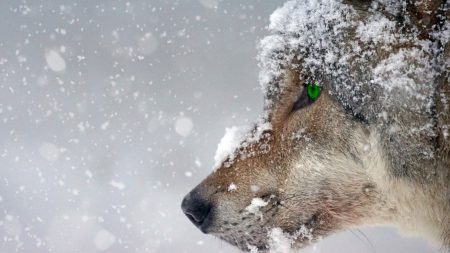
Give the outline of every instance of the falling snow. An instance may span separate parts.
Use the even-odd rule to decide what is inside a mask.
[[[58,51],[52,49],[48,49],[45,53],[45,58],[48,65],[51,70],[55,72],[63,72],[66,68],[66,63],[64,59]]]
[[[105,251],[109,249],[115,242],[116,241],[116,237],[110,232],[107,230],[102,229],[97,232],[94,239],[94,243],[97,250],[101,251]]]
[[[176,133],[183,137],[186,137],[190,135],[194,125],[191,119],[186,117],[182,117],[178,119],[177,119],[175,123],[175,129]]]
[[[271,45],[273,49],[283,48],[282,38],[268,35],[269,15],[285,1],[230,1],[208,0],[176,1],[26,1],[4,0],[0,9],[1,17],[6,21],[0,23],[0,143],[0,252],[75,252],[80,253],[97,252],[120,253],[135,252],[238,253],[235,248],[202,233],[181,214],[180,203],[184,194],[227,158],[233,158],[240,143],[257,141],[272,126],[259,122],[264,102],[258,84],[257,41],[263,38],[261,45]],[[361,25],[359,35],[367,41],[391,29],[391,24],[380,19]],[[368,252],[367,247],[351,234],[345,241],[349,252]],[[246,211],[256,213],[268,203],[261,199],[254,199]],[[277,245],[284,241],[282,231],[271,231],[272,244]],[[416,252],[431,252],[421,241],[411,240]],[[244,186],[232,183],[225,189],[235,196]],[[259,124],[250,136],[246,127],[228,127],[234,125],[251,125],[253,121]],[[264,84],[277,73],[271,71],[259,77]],[[396,59],[392,58],[379,67],[390,68]],[[252,184],[250,191],[257,194],[261,187]],[[392,78],[381,73],[376,77],[383,81]],[[333,242],[328,252],[332,252],[341,242]],[[361,32],[377,25],[371,34]],[[383,230],[371,234],[384,236],[387,232]],[[396,38],[387,37],[379,43],[386,43]],[[283,21],[282,14],[270,19]],[[271,60],[261,68],[270,68]],[[388,230],[389,237],[397,236],[393,232]],[[329,60],[334,61],[338,57],[330,55]],[[258,249],[249,245],[253,253]],[[394,243],[382,242],[388,247]]]
[[[127,187],[126,186],[123,182],[117,181],[112,180],[110,183],[111,186],[119,190],[123,190]]]
[[[43,158],[51,162],[57,161],[59,159],[60,153],[60,149],[55,144],[49,143],[43,143],[39,149],[39,152]]]

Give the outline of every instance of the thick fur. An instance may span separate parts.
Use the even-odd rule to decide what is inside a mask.
[[[450,47],[448,40],[439,36],[447,27],[450,14],[447,0],[397,1],[398,5],[388,5],[389,0],[371,1],[346,0],[331,3],[340,8],[348,8],[353,14],[347,18],[343,32],[330,34],[327,39],[334,41],[335,49],[346,53],[348,64],[340,65],[326,61],[311,64],[307,57],[312,55],[317,58],[326,53],[311,46],[290,48],[291,43],[263,53],[262,72],[270,72],[276,65],[278,71],[264,79],[267,99],[265,119],[271,124],[271,129],[257,136],[256,130],[249,134],[250,141],[243,141],[241,147],[213,173],[193,190],[212,203],[212,211],[203,225],[202,231],[215,235],[244,250],[269,250],[274,241],[271,231],[281,229],[294,247],[300,247],[337,231],[370,225],[394,225],[404,232],[423,236],[435,245],[448,250],[450,245],[450,117],[448,100],[450,95],[449,72]],[[376,18],[381,18],[395,24],[391,29],[392,33],[405,36],[386,43],[380,43],[376,35],[368,40],[358,35],[358,30]],[[319,80],[323,90],[317,101],[298,110],[292,110],[294,103],[305,88],[304,84],[313,80]],[[382,82],[389,83],[394,75],[407,76],[413,90],[395,87],[386,92]],[[399,66],[399,74],[393,70],[379,71],[379,65],[388,65],[400,55],[404,67]],[[256,212],[249,212],[248,207],[254,198],[259,198],[265,202]],[[275,29],[276,37],[267,39],[271,41],[299,36]],[[358,85],[347,90],[348,83]],[[236,189],[230,190],[229,185],[235,185]]]

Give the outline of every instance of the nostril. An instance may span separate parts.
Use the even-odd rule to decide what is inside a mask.
[[[200,227],[204,222],[207,218],[210,213],[212,205],[208,202],[207,201],[202,199],[199,195],[194,193],[194,194],[190,193],[183,199],[181,207],[186,216],[194,223],[197,227]]]
[[[211,208],[209,207],[211,206],[206,206],[204,209],[190,210],[184,213],[188,216],[188,218],[191,220],[197,225],[201,225],[207,217]]]

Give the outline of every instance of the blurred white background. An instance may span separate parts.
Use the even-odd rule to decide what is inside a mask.
[[[269,16],[283,2],[258,0],[239,1],[197,0],[170,1],[166,0],[112,1],[51,1],[1,0],[0,5],[0,148],[0,253],[19,252],[182,252],[201,253],[238,251],[219,240],[198,231],[184,216],[179,208],[182,197],[211,171],[215,149],[226,127],[251,123],[262,110],[263,97],[257,82],[256,44],[265,34]],[[332,237],[304,251],[330,253],[374,252],[417,253],[436,252],[420,238],[401,238],[393,229],[379,228],[344,233]]]

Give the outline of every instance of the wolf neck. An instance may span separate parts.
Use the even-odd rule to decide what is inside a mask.
[[[445,182],[437,177],[434,181],[419,182],[408,177],[403,177],[395,176],[390,169],[382,148],[379,142],[379,134],[371,134],[367,143],[365,144],[370,146],[369,154],[364,161],[369,176],[374,182],[377,187],[383,201],[382,206],[384,218],[387,217],[390,224],[383,225],[393,225],[399,229],[402,233],[413,235],[422,236],[428,239],[433,245],[440,246],[449,247],[450,225],[450,204],[447,193],[443,192]]]
[[[403,234],[417,235],[425,237],[434,245],[439,247],[443,245],[448,247],[445,237],[448,237],[449,227],[448,228],[449,221],[447,216],[450,212],[450,208],[446,204],[443,196],[439,196],[439,192],[431,187],[418,185],[413,182],[407,182],[403,179],[391,178],[383,191],[386,195],[387,203],[395,208],[393,215],[393,223]]]

